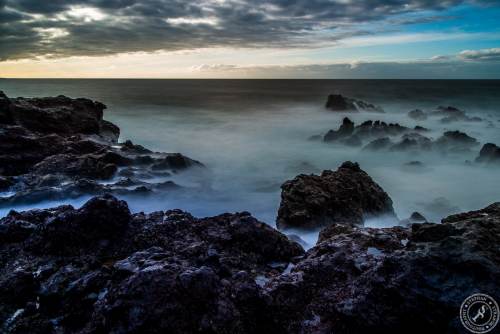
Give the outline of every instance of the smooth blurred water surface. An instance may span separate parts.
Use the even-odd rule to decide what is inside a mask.
[[[345,160],[357,161],[392,197],[397,214],[404,219],[414,211],[418,211],[436,222],[450,213],[481,208],[495,201],[500,201],[500,168],[466,164],[464,160],[474,160],[481,146],[469,153],[454,155],[428,153],[420,155],[390,152],[368,153],[359,149],[306,140],[311,136],[338,127],[344,115],[324,110],[327,95],[334,92],[364,100],[381,106],[386,110],[385,114],[362,113],[346,115],[357,123],[370,119],[378,119],[413,127],[418,124],[432,129],[430,136],[436,138],[445,130],[461,130],[478,139],[481,143],[492,142],[500,145],[500,81],[354,80],[44,80],[4,80],[0,81],[0,88],[9,96],[51,96],[63,94],[72,97],[86,97],[103,102],[109,107],[104,116],[122,129],[121,140],[129,139],[154,150],[170,152],[180,152],[205,164],[210,171],[200,176],[187,174],[177,182],[191,187],[196,186],[197,190],[145,198],[126,198],[134,211],[148,211],[181,208],[197,216],[206,216],[235,211],[248,211],[273,226],[280,199],[280,184],[298,174],[318,172],[324,169],[335,169]],[[407,111],[417,108],[431,110],[440,105],[451,105],[466,110],[469,115],[483,117],[485,122],[441,124],[436,118],[418,122],[407,117]],[[428,165],[422,172],[414,172],[403,168],[404,162],[419,160]],[[370,226],[384,226],[384,221],[369,221]],[[39,203],[37,207],[52,206],[56,203]],[[81,204],[86,198],[71,201],[76,205]]]

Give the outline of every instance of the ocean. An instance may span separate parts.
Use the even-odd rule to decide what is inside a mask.
[[[108,106],[104,117],[121,127],[121,140],[129,139],[156,151],[178,152],[206,164],[207,172],[195,175],[189,172],[175,176],[175,181],[189,190],[178,192],[174,191],[152,198],[127,198],[132,211],[183,209],[198,217],[211,216],[226,212],[245,211],[274,226],[280,199],[280,184],[301,173],[318,173],[325,169],[335,169],[345,160],[356,161],[393,199],[395,211],[401,219],[417,210],[430,220],[438,222],[442,218],[453,213],[481,208],[500,199],[500,168],[465,162],[474,160],[483,144],[489,142],[500,144],[500,80],[165,80],[91,79],[57,80],[53,79],[23,80],[0,79],[0,88],[10,97],[56,96],[85,97],[103,102]],[[357,123],[368,120],[382,120],[412,127],[420,125],[430,129],[428,136],[435,139],[448,130],[460,130],[477,139],[482,144],[471,151],[445,155],[440,153],[368,152],[359,148],[308,140],[311,136],[321,134],[338,127],[345,116]],[[387,113],[336,113],[323,108],[329,93],[338,93],[382,106]],[[484,121],[443,123],[435,118],[417,121],[406,116],[409,111],[417,108],[428,111],[440,106],[453,106],[466,111],[468,115],[481,117]],[[32,207],[49,207],[60,203],[42,202],[28,207],[5,208],[0,211],[2,217],[11,209],[24,209]],[[422,161],[426,167],[417,171],[405,169],[404,164],[415,160]],[[368,226],[384,226],[384,221],[368,221]],[[77,206],[82,204],[87,198],[66,201]]]

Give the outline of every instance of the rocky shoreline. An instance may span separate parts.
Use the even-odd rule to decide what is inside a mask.
[[[143,196],[149,193],[166,191],[180,187],[169,178],[174,174],[190,168],[203,168],[203,164],[178,153],[153,152],[128,140],[118,144],[120,129],[115,125],[103,119],[104,104],[86,99],[73,99],[63,96],[48,98],[9,98],[0,91],[0,192],[7,193],[0,198],[0,207],[7,207],[18,204],[36,203],[42,200],[56,200],[79,197],[85,195],[101,195],[107,193],[122,195],[126,194]]]
[[[301,175],[283,184],[278,220],[279,231],[256,219],[248,212],[228,213],[206,218],[197,218],[181,210],[131,213],[127,204],[112,195],[166,191],[177,185],[167,178],[186,169],[204,168],[201,163],[179,154],[154,152],[130,142],[118,143],[119,128],[103,119],[104,104],[88,100],[63,97],[34,99],[11,99],[0,93],[0,191],[12,192],[11,196],[0,198],[0,205],[35,202],[41,198],[66,198],[83,194],[96,195],[80,208],[64,205],[49,209],[12,212],[0,220],[0,333],[401,333],[466,333],[459,320],[459,305],[472,293],[483,292],[500,301],[500,203],[494,203],[483,209],[450,216],[435,224],[416,213],[407,219],[399,220],[394,213],[390,196],[356,163],[346,161],[335,171],[325,171],[320,175]],[[298,236],[286,236],[288,228],[321,229],[317,243],[306,252],[298,243]],[[389,228],[370,228],[363,225],[366,218],[389,216],[396,226]],[[487,144],[481,151],[479,162],[495,162],[498,147]],[[334,136],[352,135],[356,128],[349,119]],[[400,131],[401,126],[379,124],[375,127]],[[151,182],[159,177],[165,177],[167,181]]]

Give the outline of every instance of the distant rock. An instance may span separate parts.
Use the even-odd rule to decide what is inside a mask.
[[[372,141],[363,148],[363,150],[374,151],[378,151],[387,149],[393,145],[393,143],[390,138],[386,137],[376,139]]]
[[[435,142],[435,147],[440,150],[457,151],[461,151],[468,150],[474,147],[479,145],[479,143],[475,138],[471,137],[465,133],[460,131],[447,131],[439,138]]]
[[[423,215],[418,212],[413,212],[409,218],[405,219],[400,221],[400,225],[405,226],[409,226],[416,223],[422,223],[427,222],[427,220]]]
[[[320,175],[299,175],[295,179],[285,182],[282,186],[281,200],[277,220],[277,226],[281,229],[292,228],[316,228],[330,225],[334,223],[342,223],[362,225],[365,219],[374,216],[385,215],[395,217],[392,205],[392,201],[379,185],[372,180],[370,176],[360,169],[357,163],[345,162],[335,171],[325,171]]]
[[[328,96],[328,98],[325,107],[333,111],[344,112],[359,112],[363,111],[368,112],[384,112],[382,108],[379,107],[372,104],[367,103],[363,101],[350,98],[344,96],[339,94],[332,94]]]
[[[343,120],[342,124],[339,128],[338,130],[331,130],[326,133],[323,138],[324,141],[327,142],[333,141],[347,137],[353,134],[354,130],[354,124],[349,118],[345,117]]]
[[[409,112],[408,113],[408,117],[409,117],[413,119],[422,121],[427,119],[427,115],[423,111],[419,109],[416,109]]]
[[[484,144],[480,151],[478,156],[475,160],[476,162],[483,163],[500,163],[500,147],[492,143],[486,143],[488,144]]]
[[[328,142],[336,142],[350,146],[362,146],[364,140],[368,140],[374,138],[384,138],[388,136],[398,136],[412,131],[408,128],[397,123],[387,123],[379,120],[375,121],[369,120],[362,123],[356,126],[347,116],[343,121],[338,130],[329,130],[323,137],[323,141]]]

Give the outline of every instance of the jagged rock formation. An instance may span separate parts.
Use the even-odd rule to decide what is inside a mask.
[[[373,181],[370,176],[361,169],[357,163],[345,162],[335,171],[325,171],[320,175],[299,175],[295,179],[285,182],[282,186],[281,200],[277,220],[277,225],[280,229],[293,228],[315,228],[327,226],[336,223],[344,223],[356,225],[362,225],[365,218],[373,216],[386,215],[395,218],[391,199],[378,184]]]
[[[383,109],[379,107],[369,103],[363,101],[345,97],[339,94],[332,94],[328,96],[328,98],[325,107],[330,110],[340,112],[377,112],[384,113]]]
[[[413,129],[396,123],[388,123],[381,121],[374,121],[368,120],[356,126],[347,116],[343,121],[338,130],[329,130],[323,137],[323,142],[334,143],[338,143],[350,146],[363,146],[363,150],[372,151],[380,151],[384,150],[393,151],[405,151],[405,152],[434,150],[446,153],[453,153],[467,151],[480,144],[476,139],[460,131],[445,131],[442,136],[435,140],[422,134],[428,129],[417,125]]]
[[[443,107],[445,106],[439,106],[434,110],[429,112],[425,112],[419,109],[412,110],[407,114],[410,118],[421,121],[425,120],[429,117],[441,117],[441,123],[449,123],[461,121],[464,122],[480,122],[484,120],[480,117],[474,116],[472,117],[468,116],[466,112],[455,107],[451,106]]]
[[[192,333],[196,332],[215,333],[385,333],[460,332],[459,309],[464,298],[479,291],[500,299],[500,202],[481,210],[450,216],[438,224],[427,223],[378,229],[335,223],[322,230],[317,245],[304,254],[300,246],[277,231],[251,217],[249,213],[226,214],[201,220],[179,210],[162,212],[131,214],[126,204],[110,196],[93,198],[80,209],[64,206],[51,209],[11,213],[0,221],[0,329],[2,333]]]

